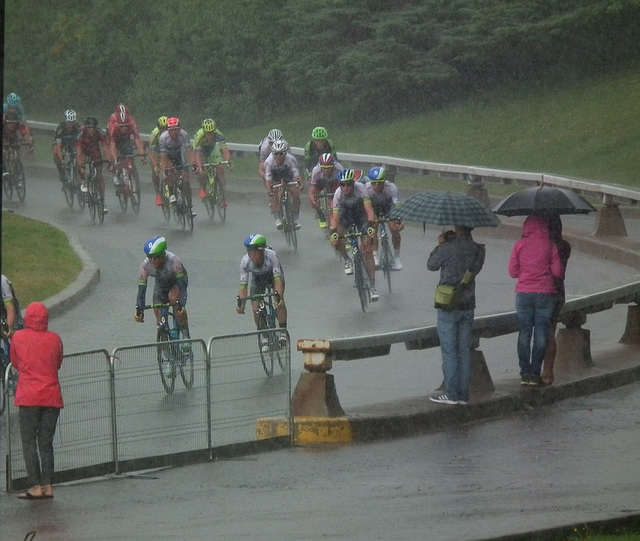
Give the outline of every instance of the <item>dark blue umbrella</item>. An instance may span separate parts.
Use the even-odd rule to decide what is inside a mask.
[[[542,184],[542,185],[518,191],[507,197],[494,207],[493,212],[497,214],[508,216],[521,216],[531,214],[535,212],[560,215],[561,214],[586,214],[597,210],[591,204],[578,194],[572,191]]]

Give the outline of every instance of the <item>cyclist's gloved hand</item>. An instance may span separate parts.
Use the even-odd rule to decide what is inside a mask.
[[[368,225],[366,232],[369,237],[372,238],[375,236],[375,229],[374,224],[373,222],[369,222]]]
[[[134,320],[139,323],[143,323],[144,321],[144,312],[136,310],[136,312],[134,316]]]
[[[245,312],[245,308],[244,310],[246,299],[244,299],[239,296],[237,296],[237,303],[236,312],[239,314],[244,314]]]
[[[338,243],[339,237],[337,231],[338,230],[332,229],[329,238],[332,245],[336,245]]]
[[[231,171],[233,169],[233,165],[232,165],[231,161],[228,161],[226,165],[228,170]]]

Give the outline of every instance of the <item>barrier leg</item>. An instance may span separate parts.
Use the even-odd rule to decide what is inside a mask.
[[[619,342],[625,344],[640,345],[640,305],[628,305],[628,310],[625,331]]]
[[[625,224],[617,203],[613,202],[606,202],[605,206],[598,211],[595,225],[591,236],[619,236],[626,237],[627,233]]]
[[[292,412],[294,417],[343,417],[345,413],[340,404],[335,385],[333,375],[329,374],[328,373],[302,373],[299,379],[293,394],[291,404]]]
[[[495,387],[489,372],[487,364],[482,351],[475,349],[472,350],[471,365],[471,378],[469,388],[470,395],[491,393],[495,391]],[[437,390],[444,391],[445,387],[444,380]]]
[[[558,330],[556,337],[557,351],[554,367],[555,371],[581,369],[594,366],[590,346],[590,331],[579,327],[572,327]]]

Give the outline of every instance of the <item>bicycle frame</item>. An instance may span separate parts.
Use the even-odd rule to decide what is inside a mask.
[[[206,191],[208,197],[204,199],[204,203],[211,220],[213,220],[217,209],[220,220],[224,223],[226,219],[226,199],[224,186],[220,183],[218,178],[217,167],[222,164],[226,164],[231,163],[228,161],[204,163],[202,166],[206,172],[207,178],[207,184]]]
[[[298,246],[297,239],[297,234],[294,221],[293,214],[292,202],[290,194],[290,187],[294,186],[298,187],[298,182],[294,181],[285,182],[283,179],[280,183],[273,185],[274,190],[281,190],[280,197],[279,196],[280,215],[283,225],[282,230],[288,245],[293,247],[296,251]]]
[[[389,219],[385,218],[383,219],[375,220],[378,225],[378,243],[379,267],[387,281],[389,292],[392,293],[391,280],[391,274],[394,262],[393,250],[392,250],[390,242],[391,236],[388,226]]]
[[[351,224],[347,233],[341,236],[346,242],[350,242],[351,250],[349,255],[352,261],[354,273],[354,278],[355,282],[354,286],[357,290],[361,306],[362,311],[366,312],[367,305],[370,301],[370,284],[365,265],[364,256],[362,251],[361,242],[362,232],[358,231],[355,225]]]

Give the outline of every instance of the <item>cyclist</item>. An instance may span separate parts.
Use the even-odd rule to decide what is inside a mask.
[[[283,140],[288,144],[284,138],[280,129],[272,129],[265,138],[263,138],[258,147],[259,161],[259,175],[264,181],[265,171],[265,161],[271,153],[273,143],[278,140]]]
[[[12,92],[7,95],[7,101],[3,105],[3,114],[5,114],[9,111],[15,111],[18,113],[18,117],[21,122],[26,123],[26,112],[24,106],[21,102],[21,98],[16,93]]]
[[[75,144],[79,130],[80,129],[77,122],[77,116],[74,110],[69,109],[64,112],[64,120],[57,125],[54,136],[54,142],[52,148],[54,162],[58,170],[60,182],[65,183],[65,174],[64,170],[65,154],[72,156],[75,155]]]
[[[160,172],[161,168],[159,156],[159,137],[167,128],[168,117],[162,116],[157,119],[157,126],[151,131],[149,142],[150,158],[150,162],[152,169],[152,180],[156,193],[156,205],[161,206],[162,202],[160,179]]]
[[[173,191],[176,175],[174,167],[182,166],[187,160],[190,164],[195,165],[194,161],[193,150],[188,133],[180,127],[179,118],[173,117],[168,119],[167,124],[167,130],[160,135],[159,144],[161,166],[164,170],[169,192],[169,200],[173,205],[176,201]],[[186,194],[189,207],[192,208],[192,198],[189,177],[189,172],[187,168],[183,174],[184,190]],[[196,215],[192,210],[192,216]]]
[[[3,324],[2,333],[2,338],[11,338],[14,332],[24,328],[24,321],[20,310],[20,306],[12,284],[3,273],[0,279],[0,287],[2,300],[2,304],[0,308],[2,323]]]
[[[397,186],[393,183],[386,180],[386,171],[384,167],[373,167],[368,174],[369,181],[365,185],[375,213],[377,218],[389,218],[392,208],[399,203],[399,199]],[[388,221],[388,226],[391,233],[392,244],[394,249],[394,261],[392,266],[392,270],[397,271],[402,270],[403,266],[400,260],[400,253],[401,237],[400,232],[405,227],[400,220]],[[379,268],[378,243],[377,235],[373,237],[373,254],[376,267]],[[376,223],[376,232],[378,227]]]
[[[338,175],[344,168],[335,158],[331,153],[325,153],[320,158],[317,164],[313,169],[311,175],[308,198],[312,206],[316,211],[317,217],[319,221],[319,226],[322,230],[327,228],[327,218],[322,211],[320,203],[316,198],[319,192],[326,189],[329,194],[333,195],[338,186]]]
[[[33,141],[29,128],[26,123],[22,122],[19,118],[18,112],[14,110],[10,110],[3,115],[3,133],[2,137],[3,143],[3,176],[6,172],[6,166],[7,156],[6,147],[12,145],[19,145],[19,137],[22,137],[23,142],[29,145],[28,150],[31,154],[34,150]],[[19,146],[18,148],[18,156],[19,154]]]
[[[105,194],[105,188],[103,176],[103,155],[101,151],[101,146],[104,152],[104,160],[108,161],[110,158],[110,149],[108,139],[104,131],[98,128],[98,118],[89,116],[84,119],[83,125],[80,129],[77,136],[75,145],[78,171],[81,184],[81,190],[86,193],[87,189],[85,175],[85,161],[93,161],[96,171],[96,177],[98,190],[104,204]],[[108,212],[107,207],[103,205],[105,215]]]
[[[146,164],[146,156],[140,136],[138,127],[134,118],[131,114],[129,108],[125,105],[119,104],[109,119],[108,123],[107,134],[110,142],[111,156],[117,157],[133,155],[133,144],[135,144],[138,154],[142,155],[142,161]],[[122,167],[115,164],[110,168],[114,173],[113,180],[117,196],[122,188],[123,178],[118,176],[115,167]]]
[[[328,133],[325,127],[317,126],[312,131],[312,139],[305,144],[304,151],[305,168],[309,176],[313,168],[317,163],[321,156],[326,153],[331,153],[337,160],[337,155],[335,145],[328,138]]]
[[[279,328],[287,328],[287,310],[284,298],[285,284],[284,273],[277,253],[267,246],[266,239],[262,234],[251,234],[244,241],[247,253],[242,259],[240,265],[240,288],[238,296],[239,300],[236,310],[238,314],[244,314],[247,296],[263,294],[268,286],[272,286],[277,296],[274,300],[276,308],[276,316],[279,323]],[[259,315],[259,301],[252,301],[252,307],[256,329],[261,330],[261,321]],[[251,274],[251,288],[248,292],[248,283]],[[283,335],[280,339],[281,343],[287,340]],[[262,346],[268,347],[268,342]]]
[[[281,139],[275,141],[272,146],[272,152],[265,162],[265,183],[267,191],[270,197],[270,208],[275,220],[275,225],[278,230],[282,229],[283,223],[279,215],[280,211],[280,201],[279,192],[274,189],[274,185],[284,182],[297,182],[298,186],[289,187],[290,194],[292,198],[292,206],[295,229],[300,229],[301,225],[299,221],[300,201],[300,192],[301,180],[297,162],[294,156],[288,152],[289,148],[288,143]]]
[[[203,168],[203,164],[209,162],[219,162],[223,160],[227,161],[227,168],[232,170],[231,155],[225,138],[221,131],[217,129],[215,121],[209,117],[203,121],[202,128],[195,133],[193,147],[195,155],[196,170],[200,188],[199,195],[200,199],[206,199],[207,195],[205,187],[208,179],[206,172]],[[224,189],[226,186],[226,180],[223,166],[220,164],[216,166],[217,177]],[[226,200],[222,202],[223,206],[227,206]]]
[[[345,169],[339,173],[338,178],[340,185],[334,195],[331,219],[330,242],[335,246],[345,262],[345,274],[349,275],[353,274],[352,262],[349,258],[344,243],[340,238],[351,225],[355,225],[358,230],[364,234],[360,238],[365,265],[370,282],[370,297],[373,302],[377,301],[379,296],[375,288],[375,265],[372,247],[372,239],[376,234],[374,224],[375,214],[365,186],[361,182],[356,183],[353,169]]]
[[[187,299],[188,276],[186,269],[177,255],[167,250],[167,245],[165,237],[154,237],[144,244],[144,252],[147,256],[139,268],[138,285],[138,291],[136,305],[135,321],[140,323],[144,322],[144,313],[142,309],[146,303],[146,293],[148,278],[154,276],[153,304],[166,303],[176,306],[176,320],[184,338],[189,340],[190,336],[186,307]],[[159,326],[163,312],[160,308],[154,308],[154,315]],[[190,344],[183,344],[183,351],[190,351]]]

